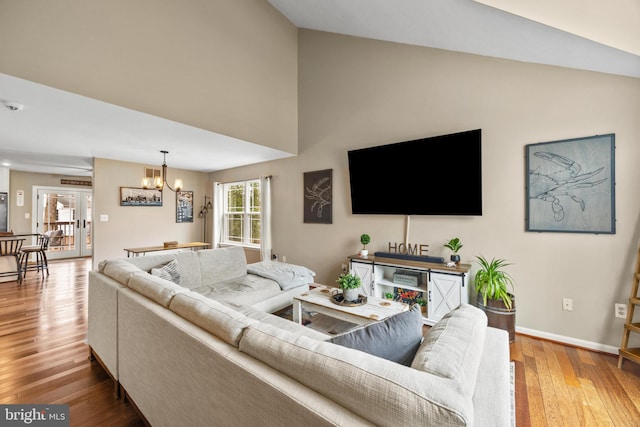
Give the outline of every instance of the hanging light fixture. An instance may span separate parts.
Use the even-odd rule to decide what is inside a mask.
[[[183,183],[181,179],[176,179],[174,183],[175,189],[171,187],[167,181],[167,173],[166,154],[168,154],[168,151],[164,150],[159,151],[163,154],[163,161],[161,175],[154,178],[152,183],[150,178],[145,177],[142,181],[142,187],[146,189],[150,188],[152,186],[161,191],[163,190],[165,186],[170,190],[176,192],[180,191],[183,187]]]

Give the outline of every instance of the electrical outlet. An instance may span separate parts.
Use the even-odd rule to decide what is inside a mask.
[[[620,318],[626,318],[627,316],[627,306],[626,304],[622,304],[616,303],[615,306],[615,317]]]
[[[277,261],[278,261],[278,255],[274,253],[273,255],[272,253],[272,260]]]
[[[342,273],[347,273],[347,264],[345,264],[343,263],[341,267],[342,271]]]
[[[573,300],[568,298],[564,298],[563,301],[563,310],[570,311],[574,310],[573,309]]]

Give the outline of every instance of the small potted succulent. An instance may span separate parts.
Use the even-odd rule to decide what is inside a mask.
[[[368,255],[368,250],[366,249],[366,245],[370,243],[371,239],[369,235],[367,234],[362,234],[360,237],[360,242],[362,243],[363,247],[363,248],[360,252],[360,256],[363,257],[367,257]]]
[[[463,246],[459,238],[455,237],[445,244],[444,246],[451,250],[453,253],[450,258],[452,262],[459,263],[460,261],[460,257],[457,253]]]
[[[421,298],[417,298],[416,300],[416,304],[420,305],[421,311],[424,314],[426,314],[427,305],[427,301],[425,299]]]
[[[361,286],[361,279],[356,275],[352,273],[342,273],[336,281],[342,291],[344,300],[347,301],[357,301],[359,297],[359,293]]]

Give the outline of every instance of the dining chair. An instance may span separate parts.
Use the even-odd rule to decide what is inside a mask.
[[[46,253],[50,239],[46,233],[42,235],[38,235],[38,243],[35,245],[22,246],[21,250],[22,264],[23,262],[22,271],[25,278],[28,270],[35,270],[42,273],[42,277],[44,280],[44,272],[46,269],[47,276],[49,275],[48,264]],[[29,259],[31,254],[35,254],[35,263],[29,265]]]
[[[10,267],[4,271],[0,272],[0,277],[16,275],[18,283],[22,283],[21,258],[22,255],[21,250],[25,238],[0,238],[0,258],[8,257],[7,258],[13,257],[16,265],[14,270]]]

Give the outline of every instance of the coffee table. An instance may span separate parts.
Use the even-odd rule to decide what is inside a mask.
[[[366,304],[359,306],[342,306],[331,301],[332,291],[337,289],[324,286],[318,286],[313,289],[297,296],[293,297],[293,321],[302,324],[302,309],[323,314],[344,321],[354,323],[360,325],[371,323],[383,320],[393,315],[409,310],[409,305],[396,301],[368,296]]]

